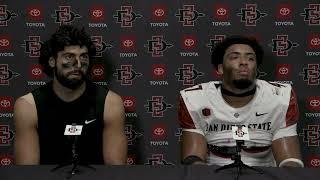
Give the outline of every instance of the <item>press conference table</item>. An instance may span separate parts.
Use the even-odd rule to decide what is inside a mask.
[[[233,180],[235,177],[235,169],[230,169],[215,173],[216,166],[204,166],[200,165],[192,166],[145,166],[141,165],[125,166],[106,166],[99,165],[95,166],[94,165],[95,171],[85,168],[80,168],[80,173],[72,176],[71,180],[150,180],[215,180],[213,179],[222,180]],[[66,173],[72,167],[67,167],[63,169],[60,169],[55,172],[49,171],[55,166],[40,165],[42,166],[6,166],[0,167],[0,180],[58,180],[65,179]],[[320,169],[314,168],[263,168],[264,174],[259,174],[250,170],[245,170],[240,177],[239,180],[305,180],[320,180]]]

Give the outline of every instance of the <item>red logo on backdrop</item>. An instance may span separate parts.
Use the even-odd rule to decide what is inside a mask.
[[[96,22],[103,22],[101,21],[105,20],[105,7],[101,5],[94,5],[90,7],[90,17],[91,21]]]
[[[279,80],[290,79],[291,75],[291,64],[277,64],[276,67],[276,79]]]
[[[291,41],[290,39],[289,41],[288,35],[277,35],[277,37],[273,39],[272,40],[272,45],[271,43],[272,48],[272,52],[275,52],[277,56],[288,56],[289,51],[298,46],[300,44]]]
[[[148,40],[147,42],[149,43],[145,46],[148,48],[148,53],[151,53],[152,57],[162,57],[164,52],[164,51],[173,46],[172,44],[167,43],[164,39],[162,35],[158,35],[160,36],[152,36],[152,40]]]
[[[24,44],[22,44],[22,47],[24,47],[24,52],[28,54],[28,56],[32,58],[36,58],[40,57],[40,50],[42,42],[41,43],[40,36],[28,36],[28,39],[26,40],[24,40]]]
[[[230,9],[228,5],[224,4],[216,4],[214,5],[214,9],[213,13],[214,11],[213,17],[218,20],[223,21],[227,21],[229,18]]]
[[[155,80],[165,80],[166,76],[167,73],[165,72],[167,71],[166,64],[153,64],[152,67],[152,78]]]
[[[308,48],[311,49],[320,49],[320,33],[312,33],[314,34],[309,34],[308,37]]]
[[[7,26],[9,21],[13,18],[17,16],[17,14],[13,13],[15,12],[10,11],[7,9],[7,5],[0,5],[0,27]]]
[[[224,40],[226,36],[224,35],[216,35],[212,38],[210,38],[208,45],[207,43],[207,47],[211,48],[210,49],[210,52],[213,51],[213,50],[216,45]]]
[[[13,165],[14,161],[13,155],[4,154],[0,154],[0,166],[6,166]]]
[[[81,18],[81,16],[80,15],[75,13],[72,11],[71,10],[71,6],[59,6],[59,9],[57,10],[55,10],[55,14],[52,15],[53,18],[55,18],[55,23],[57,23],[61,25],[64,24],[71,24],[75,19],[76,18]]]
[[[204,75],[204,73],[202,72],[197,71],[194,67],[194,64],[183,64],[183,66],[182,68],[178,68],[178,72],[174,75],[178,77],[178,81],[182,81],[183,83],[183,85],[191,86],[195,84],[195,80],[199,77]]]
[[[136,36],[132,35],[122,35],[120,36],[121,46],[121,50],[128,51],[132,51],[136,49]]]
[[[311,147],[319,147],[320,145],[320,125],[312,125],[308,124],[306,128],[303,128],[303,132],[299,135],[302,136],[303,136],[303,142],[307,144],[307,146]]]
[[[155,140],[164,140],[167,136],[166,128],[164,124],[155,124],[157,125],[153,125],[152,130],[152,138]]]
[[[308,64],[307,66],[303,68],[303,71],[299,73],[303,78],[303,80],[307,82],[309,86],[310,85],[319,85],[320,79],[320,64]]]
[[[276,8],[276,18],[280,20],[290,20],[292,17],[293,12],[292,11],[292,5],[290,4],[278,4]]]
[[[122,96],[123,104],[126,112],[134,112],[136,109],[136,98],[133,96]]]
[[[136,156],[134,155],[128,155],[127,160],[127,165],[135,165],[136,163]]]
[[[43,20],[43,7],[40,5],[31,5],[27,7],[27,16],[29,20],[34,21],[38,21]]]
[[[155,21],[159,22],[163,21],[167,18],[168,14],[168,10],[167,6],[163,5],[153,5],[152,8],[152,20]]]
[[[307,8],[304,8],[304,12],[299,15],[304,16],[304,21],[308,23],[308,25],[320,25],[320,4],[309,4]]]
[[[14,106],[14,98],[10,96],[0,96],[0,111],[12,111]]]
[[[20,74],[17,73],[9,69],[9,68],[8,64],[0,64],[0,85],[9,85],[9,81],[15,77],[19,76]]]
[[[320,155],[309,155],[307,158],[307,160],[306,167],[311,168],[319,168],[320,166]]]
[[[214,68],[212,72],[213,77],[217,79],[220,79],[222,75],[221,73],[220,73]]]
[[[184,35],[182,38],[182,49],[190,50],[191,49],[195,49],[195,48],[197,45],[197,40],[195,36],[191,35]]]
[[[95,46],[96,50],[96,51],[95,57],[102,57],[104,52],[108,49],[109,49],[113,46],[111,44],[107,44],[104,40],[103,42],[103,37],[101,36],[91,36],[91,39]]]
[[[178,9],[178,14],[175,14],[175,16],[179,18],[178,21],[178,22],[182,22],[183,26],[194,26],[195,21],[200,17],[204,17],[206,15],[203,13],[201,13],[195,10],[195,5],[183,5],[183,7],[182,9]]]
[[[152,96],[151,100],[147,100],[147,104],[143,107],[146,107],[147,111],[147,113],[151,113],[152,115],[152,117],[163,117],[164,113],[168,108],[172,108],[172,105],[167,103],[163,100],[164,98],[164,96]]]
[[[90,76],[91,74],[91,79],[94,81],[104,80],[105,79],[105,75],[104,71],[105,73],[104,65],[102,64],[94,64],[91,69]]]
[[[46,75],[43,71],[43,67],[42,66],[38,64],[33,64],[35,65],[30,65],[29,68],[29,75],[30,79],[42,79],[46,77]]]
[[[9,35],[0,35],[0,51],[3,51],[12,49],[11,38]]]
[[[118,81],[122,84],[120,85],[132,85],[133,81],[138,77],[143,75],[142,74],[133,70],[132,65],[121,65],[121,67],[120,69],[116,69],[116,73],[114,73],[114,76],[116,76]]]
[[[9,125],[0,125],[0,146],[9,146],[13,143],[10,142],[12,142],[14,138],[14,134],[12,130],[10,129]]]
[[[121,8],[120,10],[116,10],[117,13],[114,15],[112,16],[118,20],[115,22],[121,24],[121,27],[133,27],[133,23],[137,18],[141,18],[142,16],[143,15],[137,14],[133,11],[133,7],[131,6],[121,6]]]
[[[257,21],[261,18],[267,16],[267,14],[266,13],[262,13],[261,11],[257,9],[257,4],[245,4],[245,8],[241,8],[240,11],[241,12],[236,14],[239,16],[241,16],[241,22],[244,22],[245,24],[245,26],[256,26]]]
[[[307,96],[306,104],[306,108],[310,111],[320,111],[320,96],[309,96],[308,98]]]

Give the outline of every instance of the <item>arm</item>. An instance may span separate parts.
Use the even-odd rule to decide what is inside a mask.
[[[275,138],[272,143],[272,148],[273,154],[277,163],[277,165],[292,167],[302,167],[304,166],[302,160],[301,162],[301,157],[298,137],[297,136],[296,128],[299,117],[299,110],[296,96],[293,90],[291,92],[289,104],[286,114],[286,116],[285,127],[280,128],[276,134],[275,133]]]
[[[183,131],[182,136],[182,160],[184,160],[188,157],[192,156],[196,156],[202,159],[203,160],[196,161],[192,164],[206,164],[205,161],[207,157],[207,143],[205,139],[202,134],[187,131]]]
[[[292,158],[296,159],[301,160],[301,156],[300,151],[298,137],[296,136],[289,136],[291,137],[286,137],[278,139],[272,142],[272,150],[276,161],[278,165],[282,162],[287,159]],[[301,167],[301,163],[298,163],[292,160],[282,165],[284,166],[297,167]]]
[[[197,132],[199,131],[199,130],[195,128],[194,122],[193,121],[183,100],[181,96],[179,102],[179,110],[178,108],[179,113],[178,116],[180,125],[184,130],[182,133],[182,147],[181,151],[182,161],[185,165],[190,163],[185,163],[189,161],[193,164],[205,164],[205,161],[207,157],[207,143],[203,135]],[[192,156],[196,156],[196,158],[201,158],[199,159],[188,159]]]
[[[103,152],[104,160],[105,164],[109,164],[116,165],[126,164],[127,158],[127,138],[125,134],[124,128],[125,124],[125,113],[122,100],[120,96],[113,92],[109,90],[105,101],[104,116],[103,142]]]
[[[35,105],[32,94],[30,93],[25,96],[18,98],[14,106],[14,111],[15,133],[14,150],[15,160],[15,164],[20,165],[32,165],[39,164],[40,158],[39,142],[37,130],[37,113]]]

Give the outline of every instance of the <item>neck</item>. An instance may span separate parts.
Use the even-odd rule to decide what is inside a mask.
[[[60,83],[59,82],[55,77],[53,80],[53,90],[57,96],[61,99],[66,102],[70,102],[80,97],[84,92],[86,88],[86,83],[84,80],[84,82],[79,88],[75,89],[71,89],[64,86]]]
[[[254,84],[248,88],[244,89],[229,88],[223,84],[221,87],[221,92],[224,99],[229,105],[235,108],[239,108],[244,106],[250,102],[253,98],[256,91],[256,85]]]

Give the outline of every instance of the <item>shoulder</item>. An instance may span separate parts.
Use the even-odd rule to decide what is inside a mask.
[[[194,86],[186,88],[180,91],[181,96],[182,95],[187,94],[201,93],[208,90],[208,89],[212,90],[216,90],[216,87],[220,85],[218,84],[222,84],[221,83],[220,81],[209,81],[209,82],[198,84]]]
[[[15,101],[14,110],[14,118],[16,123],[23,124],[31,124],[36,125],[37,121],[37,111],[34,99],[32,93],[29,93],[25,95],[20,97]]]
[[[257,80],[257,84],[259,88],[261,88],[264,93],[274,96],[281,97],[286,97],[291,94],[292,86],[289,84],[281,83],[274,81]]]
[[[118,94],[111,90],[106,90],[107,95],[105,101],[108,102],[109,106],[111,104],[115,105],[113,104],[123,104],[123,102],[122,97]]]
[[[32,105],[30,106],[35,106],[35,101],[32,93],[28,93],[28,94],[22,96],[18,98],[15,102],[15,106],[26,105],[30,105],[28,106]]]

